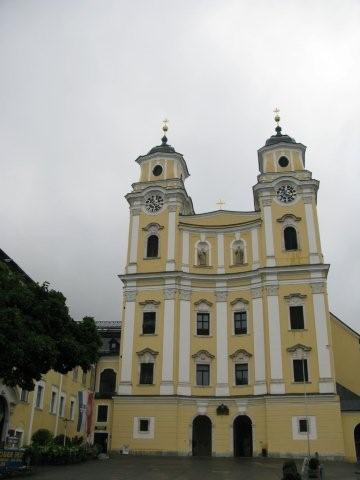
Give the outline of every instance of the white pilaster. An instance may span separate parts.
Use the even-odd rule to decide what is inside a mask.
[[[121,367],[120,382],[118,390],[119,395],[131,395],[132,391],[132,364],[133,344],[134,330],[136,298],[136,290],[129,291],[125,291],[124,295],[125,305],[125,312],[122,327],[122,348]]]
[[[228,343],[227,326],[228,322],[227,315],[227,294],[226,290],[219,290],[215,292],[216,296],[216,330],[217,350],[216,357],[217,371],[216,396],[229,396],[228,375]]]
[[[130,245],[130,249],[129,264],[127,269],[128,273],[136,273],[137,269],[137,260],[138,248],[139,234],[139,230],[140,208],[132,208],[131,211],[131,226]]]
[[[167,254],[166,271],[175,271],[175,242],[176,220],[176,209],[177,209],[176,205],[169,205],[168,208],[169,212],[168,219],[168,239]]]
[[[271,208],[272,198],[264,198],[262,202],[263,204],[264,219],[265,233],[266,258],[266,266],[275,266],[276,262],[275,263],[274,246],[273,234],[272,217],[272,213]]]
[[[325,286],[324,283],[311,283],[314,311],[314,315],[317,347],[319,371],[319,393],[335,393],[335,388],[334,381],[332,377],[329,338],[327,317],[324,294],[325,290]]]
[[[176,289],[173,287],[165,287],[164,294],[164,316],[163,339],[163,350],[162,373],[162,378],[160,386],[160,395],[174,395],[173,378],[173,365],[174,345],[175,299]]]
[[[191,296],[190,283],[188,284],[182,284],[182,287],[180,291],[180,318],[179,341],[179,366],[177,394],[189,396],[191,395],[190,373],[190,326],[191,318],[190,300]]]
[[[305,206],[305,213],[309,245],[309,249],[310,263],[319,263],[320,261],[319,253],[317,245],[315,227],[314,216],[313,211],[312,196],[304,196],[303,199]]]
[[[258,230],[259,229],[255,228],[251,230],[252,246],[252,256],[253,260],[252,269],[255,270],[259,268],[260,267],[259,260],[259,251],[258,234]]]
[[[217,237],[217,246],[218,260],[218,264],[217,273],[221,273],[219,274],[225,273],[224,262],[224,235],[222,234],[218,234]]]
[[[182,271],[187,272],[189,272],[189,232],[183,230],[182,233]]]
[[[265,363],[265,352],[264,333],[263,312],[262,289],[261,287],[251,288],[252,302],[252,317],[254,341],[254,366],[255,370],[254,393],[256,395],[262,395],[267,393]]]
[[[285,393],[285,387],[283,377],[281,341],[280,321],[279,314],[278,286],[268,286],[267,289],[268,323],[269,327],[269,340],[270,362],[271,379],[270,390],[270,394],[281,394]]]

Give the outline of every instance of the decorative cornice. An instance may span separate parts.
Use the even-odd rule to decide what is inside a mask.
[[[312,291],[313,294],[325,293],[326,286],[324,282],[319,282],[315,283],[312,283],[310,284]]]
[[[203,356],[204,356],[210,359],[214,359],[216,357],[213,355],[208,351],[203,349],[204,350],[200,350],[191,356],[193,357],[191,358],[199,358]]]
[[[251,295],[252,299],[261,298],[262,296],[262,287],[257,287],[255,288],[251,288]]]
[[[297,222],[301,221],[301,217],[298,217],[292,214],[284,214],[281,218],[277,219],[277,222],[282,223],[288,220],[295,221],[293,222]]]
[[[287,301],[288,302],[290,306],[300,306],[304,304],[304,300],[308,297],[307,296],[300,293],[296,293],[285,296],[284,297],[285,301]]]
[[[246,358],[248,359],[253,356],[252,355],[251,353],[244,349],[238,349],[232,354],[228,356],[232,359],[235,359]]]
[[[302,197],[304,204],[311,204],[313,200],[313,196],[311,195],[303,195]]]
[[[225,302],[227,300],[228,292],[225,290],[221,290],[219,291],[215,291],[215,295],[217,303],[218,302]]]
[[[205,299],[201,299],[195,302],[194,303],[195,306],[199,306],[201,304],[205,304],[210,307],[214,304],[209,301]]]
[[[155,222],[152,222],[147,225],[147,226],[142,228],[143,231],[148,231],[152,229],[156,228],[156,230],[162,230],[164,227],[159,224]]]
[[[265,207],[266,206],[271,206],[272,202],[272,197],[265,197],[261,198],[262,205]]]
[[[145,300],[147,301],[139,302],[139,305],[144,306],[151,305],[156,306],[160,305],[160,301],[150,300]]]
[[[292,353],[297,351],[300,350],[304,351],[305,352],[309,352],[313,349],[312,348],[299,343],[291,347],[287,348],[287,351]]]
[[[137,291],[136,290],[132,290],[126,291],[125,289],[124,294],[124,298],[126,302],[132,302],[136,300]]]
[[[159,352],[155,351],[150,348],[147,347],[140,351],[136,352],[138,356],[141,356],[147,354],[151,354],[153,356],[157,356]]]
[[[169,287],[171,288],[165,288],[164,291],[164,299],[167,300],[172,300],[174,299],[176,295],[177,289],[173,287]]]
[[[179,290],[180,300],[184,300],[189,301],[191,297],[191,290],[183,289],[181,289]]]
[[[277,296],[278,294],[279,287],[276,285],[266,286],[267,295],[270,296]]]
[[[237,298],[235,299],[229,303],[233,306],[238,303],[242,303],[246,305],[247,304],[249,303],[246,299],[242,298]]]

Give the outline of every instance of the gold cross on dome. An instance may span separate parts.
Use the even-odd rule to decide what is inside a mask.
[[[225,202],[220,199],[216,204],[219,205],[219,209],[222,210],[222,206],[225,205]]]
[[[277,114],[281,112],[280,111],[278,108],[275,108],[273,112],[273,113]]]

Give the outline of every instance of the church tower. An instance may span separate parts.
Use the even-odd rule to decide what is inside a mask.
[[[311,441],[313,451],[337,457],[343,455],[342,431],[339,401],[336,392],[326,282],[329,265],[323,263],[316,209],[316,202],[319,183],[305,167],[305,146],[282,132],[277,114],[276,134],[270,137],[258,151],[259,173],[257,182],[253,189],[255,210],[249,211],[219,210],[196,214],[184,184],[189,174],[184,157],[168,144],[166,122],[161,144],[136,160],[140,167],[140,177],[126,197],[130,207],[129,243],[126,270],[120,277],[124,285],[124,296],[118,390],[113,400],[111,449],[129,448],[133,452],[185,455],[250,456],[266,451],[271,455],[305,454]]]

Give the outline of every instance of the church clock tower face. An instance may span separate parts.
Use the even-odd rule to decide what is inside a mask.
[[[294,186],[288,184],[280,186],[277,190],[277,196],[278,200],[284,203],[288,203],[294,201],[296,197],[296,190]]]
[[[148,195],[145,200],[145,208],[146,212],[152,214],[156,214],[160,212],[164,204],[164,199],[162,195],[157,193],[153,193],[149,195]]]

